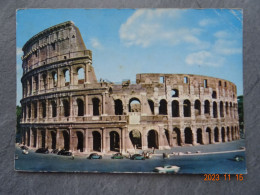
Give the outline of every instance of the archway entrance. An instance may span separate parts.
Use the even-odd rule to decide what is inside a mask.
[[[181,146],[181,142],[180,129],[176,128],[174,128],[173,133],[173,139],[175,140],[175,144],[179,146]]]
[[[221,132],[222,142],[225,142],[225,131],[224,127],[222,127]]]
[[[27,146],[30,146],[30,130],[27,130]]]
[[[37,131],[35,130],[33,130],[32,134],[33,132],[33,147],[36,147],[37,141]]]
[[[41,131],[41,139],[42,143],[41,141],[41,147],[44,148],[45,148],[45,131]]]
[[[208,143],[211,144],[212,143],[211,136],[211,129],[209,128],[207,128],[206,131],[208,134]]]
[[[77,134],[78,142],[77,146],[77,150],[80,150],[80,152],[83,152],[83,137],[84,137],[82,132],[78,131],[75,133]]]
[[[202,129],[197,129],[197,143],[202,144],[203,144],[202,139]]]
[[[96,151],[101,152],[101,134],[99,132],[95,131],[92,133],[93,139],[93,151]]]
[[[148,148],[153,148],[157,149],[159,148],[158,145],[158,135],[157,131],[153,130],[150,130],[148,133],[147,139],[148,141]]]
[[[192,132],[190,128],[185,128],[185,132],[184,130],[185,136],[185,144],[192,144],[193,139]]]
[[[134,148],[141,149],[142,149],[142,136],[140,132],[141,131],[136,130],[132,130],[129,134],[130,139]]]
[[[51,135],[52,143],[51,141],[52,145],[51,143],[51,149],[56,149],[56,132],[52,131],[51,130]]]
[[[63,131],[62,133],[64,141],[64,149],[67,151],[69,151],[70,147],[69,146],[70,141],[69,134],[67,131]]]
[[[214,140],[215,142],[219,142],[219,132],[217,126],[214,130]]]
[[[228,126],[227,129],[227,140],[230,141],[230,131]]]
[[[109,133],[110,137],[110,151],[114,151],[119,152],[120,150],[120,137],[119,135],[116,131],[112,131]]]

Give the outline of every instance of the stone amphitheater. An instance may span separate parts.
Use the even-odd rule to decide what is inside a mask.
[[[97,80],[92,62],[92,52],[86,48],[79,30],[72,22],[68,21],[51,27],[37,34],[27,41],[23,47],[24,54],[22,58],[23,75],[21,79],[23,90],[23,97],[21,101],[23,115],[21,120],[22,134],[22,142],[31,148],[65,149],[74,153],[89,153],[94,151],[104,153],[116,151],[124,153],[138,149],[157,149],[161,150],[186,145],[212,144],[231,141],[239,139],[239,129],[236,85],[226,80],[206,76],[185,74],[136,74],[136,85],[127,80],[117,84],[101,80]]]

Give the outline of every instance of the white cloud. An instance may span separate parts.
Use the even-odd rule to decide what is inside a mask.
[[[91,41],[91,46],[96,49],[103,49],[103,46],[102,45],[97,38],[93,38],[89,41]]]
[[[16,50],[16,55],[18,56],[22,56],[23,54],[22,48],[17,47]]]
[[[170,45],[176,45],[181,43],[185,43],[202,46],[203,45],[208,45],[204,42],[200,41],[196,36],[200,34],[201,30],[197,28],[184,28],[179,26],[175,27],[174,19],[182,16],[179,10],[156,9],[158,10],[138,10],[131,16],[128,19],[125,23],[121,25],[119,32],[120,38],[123,43],[127,46],[131,46],[136,45],[143,47],[148,47],[160,43]]]
[[[207,66],[212,67],[217,67],[222,66],[224,62],[224,58],[219,56],[217,56],[208,51],[203,50],[203,51],[192,53],[187,56],[185,60],[185,62],[189,65]]]
[[[217,23],[217,21],[216,20],[207,18],[208,19],[203,19],[200,21],[199,22],[199,26],[204,27],[210,25],[216,25]]]
[[[230,37],[230,34],[226,31],[219,31],[217,32],[213,35],[217,38],[226,38]]]
[[[219,39],[217,40],[216,40],[214,45],[213,47],[213,51],[214,51],[219,54],[225,55],[229,55],[240,54],[242,53],[242,47],[238,45],[237,41],[235,40]]]

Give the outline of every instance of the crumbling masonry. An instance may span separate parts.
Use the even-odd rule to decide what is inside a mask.
[[[132,84],[128,81],[118,84],[101,81],[97,81],[92,63],[92,52],[86,48],[78,28],[71,22],[66,22],[51,27],[39,33],[26,42],[23,48],[24,54],[22,58],[23,74],[21,81],[23,86],[23,97],[21,101],[23,116],[21,121],[22,133],[22,142],[32,148],[66,149],[75,153],[80,152],[88,153],[94,151],[106,153],[112,151],[128,152],[135,148],[145,150],[149,148],[164,149],[172,147],[187,145],[211,144],[239,139],[238,109],[237,105],[236,86],[231,82],[221,79],[204,76],[183,74],[136,74],[136,84]]]

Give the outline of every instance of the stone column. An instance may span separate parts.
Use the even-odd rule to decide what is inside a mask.
[[[181,99],[179,102],[179,113],[181,118],[185,117],[184,116],[183,107],[183,102]]]
[[[191,119],[195,120],[195,113],[194,102],[195,101],[191,102],[191,109],[190,107],[191,111]]]
[[[36,103],[37,105],[37,122],[39,122],[40,114],[40,101],[38,99]]]
[[[89,152],[88,141],[88,129],[86,129],[88,128],[84,129],[84,139],[83,152]]]
[[[159,128],[158,133],[158,149],[163,149],[164,144],[163,135],[163,125],[158,125]]]
[[[70,115],[69,115],[71,119],[74,115],[73,110],[73,100],[72,96],[69,97],[70,111]]]
[[[56,135],[56,149],[61,150],[60,143],[60,132],[57,128]]]
[[[70,85],[74,85],[74,75],[73,66],[71,66],[70,69]]]
[[[62,73],[60,69],[58,67],[57,72],[57,86],[58,88],[61,87],[61,75]]]
[[[145,129],[145,127],[143,127],[142,136],[142,150],[147,150],[148,146],[147,139],[147,133]]]
[[[154,102],[154,115],[158,115],[159,113],[159,103],[158,102]]]
[[[124,153],[126,152],[125,135],[126,133],[126,128],[124,127],[122,128],[121,129],[121,152]]]
[[[106,139],[107,135],[106,137],[107,133],[107,132],[106,128],[102,127],[101,129],[102,133],[102,151],[100,152],[106,153],[108,150],[106,143],[107,140]]]
[[[103,117],[104,115],[108,115],[106,113],[106,104],[105,106],[106,98],[106,94],[104,93],[102,93],[102,113]]]
[[[72,127],[69,127],[69,137],[70,141],[69,139],[70,144],[69,142],[69,147],[71,152],[74,152],[73,143],[72,131]]]
[[[85,73],[84,71],[85,75],[85,81],[84,79],[85,83],[89,83],[88,69],[88,65],[89,66],[86,62],[85,67]]]
[[[31,87],[32,91],[31,89],[31,95],[33,95],[34,89],[34,79],[32,75],[31,80]]]
[[[85,116],[88,116],[88,95],[85,95],[84,97],[85,103],[85,107],[84,112]]]
[[[210,102],[210,117],[213,118],[213,102]]]

